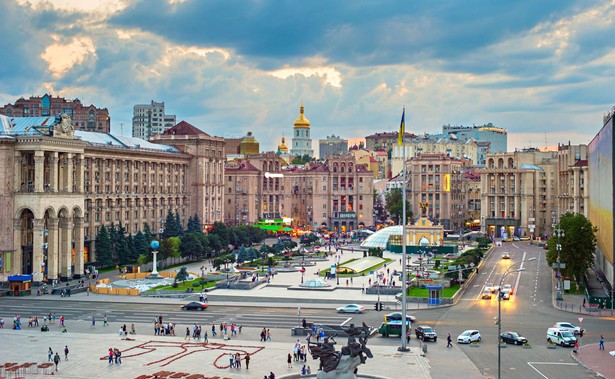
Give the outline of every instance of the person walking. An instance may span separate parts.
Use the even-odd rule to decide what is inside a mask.
[[[250,354],[246,354],[245,361],[246,370],[247,369],[249,369],[250,358]]]
[[[599,350],[605,350],[604,345],[604,339],[603,335],[601,335],[599,343]]]
[[[56,352],[54,357],[53,360],[53,361],[55,365],[55,371],[58,371],[58,364],[60,363],[61,359],[58,353]]]
[[[91,319],[92,323],[91,324],[91,328],[93,328],[94,330],[95,326],[95,316],[93,315]]]
[[[103,322],[103,326],[108,326],[109,324],[108,325],[107,315],[104,315]]]
[[[447,340],[447,348],[452,347],[452,345],[451,341],[452,341],[450,333],[448,333]]]
[[[108,362],[109,364],[113,364],[113,362],[114,352],[112,348],[109,348],[108,353]]]
[[[49,347],[48,352],[48,362],[52,362],[53,356],[53,352],[51,347]]]
[[[289,353],[287,357],[287,360],[288,368],[292,368],[292,357],[290,353]]]
[[[69,360],[68,359],[69,350],[66,344],[65,347],[64,351],[65,357],[65,361]]]

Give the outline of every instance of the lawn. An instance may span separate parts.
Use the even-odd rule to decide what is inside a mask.
[[[414,287],[409,288],[407,294],[408,297],[417,297],[428,298],[428,288],[423,288],[412,286]],[[443,298],[451,298],[459,289],[461,285],[451,285],[449,288],[445,287],[443,289]]]
[[[171,285],[167,285],[155,287],[147,291],[147,293],[156,292],[154,291],[159,290],[184,292],[189,288],[193,288],[195,292],[196,291],[200,291],[201,286],[193,287],[193,284],[200,283],[201,278],[196,278],[191,281],[182,282],[178,282],[178,286],[175,288]],[[210,288],[215,286],[216,281],[209,281],[204,284],[203,288]]]
[[[381,267],[393,261],[392,259],[384,258],[384,262],[380,263],[368,268],[365,270],[361,272],[357,273],[346,274],[342,273],[339,274],[339,277],[343,278],[344,277],[351,277],[362,276],[368,274],[369,274],[370,271],[379,269]],[[322,270],[319,273],[320,276],[325,276],[327,272],[330,272],[330,268]],[[356,258],[347,261],[340,264],[340,266],[344,265],[356,260],[360,259],[361,258]]]

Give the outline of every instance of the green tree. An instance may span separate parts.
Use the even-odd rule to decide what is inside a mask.
[[[403,199],[402,192],[400,188],[393,188],[385,194],[386,208],[388,212],[397,224],[401,224],[401,222],[403,215]],[[406,213],[407,219],[412,219],[413,215],[408,201],[406,198]]]
[[[201,243],[201,239],[199,233],[195,232],[186,234],[181,238],[181,245],[180,249],[182,257],[192,258],[199,257],[203,257],[203,248]]]
[[[145,222],[143,226],[143,233],[148,247],[148,249],[150,244],[154,239],[154,233],[153,233],[149,224],[150,223]]]
[[[176,237],[180,237],[183,236],[184,232],[184,229],[182,225],[180,217],[178,212],[176,210],[175,217],[175,226],[174,224],[175,231],[175,235]]]
[[[168,239],[168,238],[176,236],[175,218],[173,214],[169,208],[165,220],[164,230],[161,237],[163,239]]]
[[[221,245],[221,249],[217,251],[226,250],[230,243],[229,236],[229,229],[224,223],[220,222],[215,222],[210,231],[209,230],[209,235],[216,235],[219,239]]]
[[[133,240],[134,250],[137,256],[137,257],[143,254],[149,254],[150,251],[149,244],[144,233],[140,231],[133,237]]]
[[[210,235],[206,235],[206,240],[209,247],[209,251],[208,256],[213,256],[217,255],[221,252],[225,245],[224,246],[219,236],[215,234],[208,234]]]
[[[111,243],[107,228],[103,225],[100,229],[98,234],[96,237],[96,241],[95,245],[96,251],[96,260],[104,267],[110,267],[114,265],[114,261],[111,248]]]
[[[188,221],[187,229],[187,233],[201,233],[202,235],[202,227],[200,219],[199,218],[195,213],[194,217],[190,217]]]
[[[179,237],[171,237],[170,236],[169,241],[171,244],[170,257],[179,258],[181,255],[181,238]]]
[[[129,263],[131,260],[131,255],[129,247],[125,229],[121,223],[115,230],[114,247],[115,252],[116,252],[119,264],[123,265]]]
[[[573,213],[565,213],[560,219],[556,229],[562,229],[564,233],[563,237],[552,236],[547,242],[548,251],[546,255],[547,263],[551,266],[557,262],[558,253],[557,244],[561,245],[561,250],[559,250],[560,262],[565,264],[567,268],[560,270],[565,274],[574,277],[577,284],[579,284],[588,268],[592,265],[597,241],[596,237],[597,229],[586,217],[581,214]]]
[[[189,279],[189,275],[186,267],[181,267],[179,271],[177,273],[175,277],[175,282],[182,282],[182,283]]]

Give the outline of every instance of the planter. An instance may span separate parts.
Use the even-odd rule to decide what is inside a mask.
[[[547,348],[550,349],[554,349],[556,348],[556,344],[547,344]]]
[[[532,347],[532,346],[528,344],[525,344],[521,346],[525,349],[531,349]]]
[[[473,347],[477,347],[475,348],[479,347],[479,344],[477,343],[471,343],[470,346]]]
[[[499,344],[500,348],[506,348],[507,346],[507,344],[505,343],[501,343]]]

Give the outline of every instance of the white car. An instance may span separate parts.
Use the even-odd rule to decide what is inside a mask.
[[[585,331],[585,329],[581,329],[580,327],[567,322],[556,322],[553,328],[557,328],[561,330],[565,330],[570,332],[574,334],[574,335],[578,335],[582,336]]]
[[[340,313],[362,313],[365,311],[365,307],[355,304],[350,304],[345,306],[336,308],[337,312]]]
[[[491,293],[495,292],[494,289],[494,285],[491,283],[487,283],[486,285],[485,283],[484,290],[487,291],[487,290],[490,291]]]
[[[508,284],[505,284],[502,288],[502,292],[508,291],[507,292],[512,295],[513,293],[512,285]]]
[[[457,337],[457,342],[459,343],[463,343],[480,342],[481,340],[481,336],[478,330],[466,330]]]

